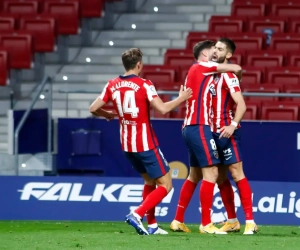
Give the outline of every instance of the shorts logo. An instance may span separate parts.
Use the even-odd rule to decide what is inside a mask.
[[[218,151],[214,151],[213,154],[216,159],[219,159],[219,156]]]
[[[223,151],[225,159],[225,160],[229,160],[232,156],[233,155],[232,152],[231,148],[227,148],[229,149],[224,149]]]

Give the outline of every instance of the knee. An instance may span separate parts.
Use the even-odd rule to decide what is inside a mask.
[[[150,180],[144,180],[144,184],[147,185],[152,186],[156,186],[156,181],[152,179],[148,179]]]
[[[187,179],[192,182],[196,184],[198,184],[200,181],[201,180],[203,179],[202,171],[199,167],[199,169],[191,169],[191,170]]]
[[[231,175],[234,181],[236,182],[244,178],[245,177],[242,166],[240,163],[236,163],[236,164],[231,165],[229,168]]]

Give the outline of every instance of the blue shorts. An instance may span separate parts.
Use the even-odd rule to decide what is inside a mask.
[[[184,139],[189,151],[189,156],[190,166],[195,167],[202,167],[202,168],[207,166],[220,164],[219,156],[215,142],[213,138],[212,133],[208,125],[189,125],[184,128],[182,132]]]
[[[241,129],[237,129],[230,138],[226,138],[222,137],[223,138],[219,139],[220,133],[213,133],[213,136],[217,146],[221,162],[224,165],[230,165],[242,161],[241,144]]]
[[[155,179],[163,176],[167,173],[168,173],[170,169],[168,165],[168,163],[165,159],[159,147],[158,147],[151,150],[143,152],[124,152],[125,156],[129,161],[137,172],[141,174],[148,173],[149,177],[153,179]]]

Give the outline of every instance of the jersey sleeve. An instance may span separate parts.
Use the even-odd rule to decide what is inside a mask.
[[[98,98],[105,102],[106,103],[110,101],[111,100],[109,91],[108,86],[109,86],[109,82],[104,86],[103,90]]]
[[[227,88],[230,92],[231,93],[239,92],[241,91],[239,81],[236,75],[232,73],[227,72],[229,73],[224,73],[224,79],[226,90]]]
[[[144,82],[143,87],[144,87],[146,91],[146,95],[149,102],[150,102],[156,97],[158,97],[158,95],[156,91],[155,87],[151,81],[149,80],[148,80]]]
[[[200,62],[199,64],[201,68],[203,74],[205,75],[209,75],[217,73],[217,69],[218,63],[212,62]]]

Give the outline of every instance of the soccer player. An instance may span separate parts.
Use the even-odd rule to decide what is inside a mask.
[[[119,118],[120,128],[120,138],[123,150],[126,157],[132,165],[141,175],[145,182],[143,193],[143,202],[134,212],[126,216],[126,222],[135,228],[138,234],[142,235],[155,234],[167,234],[167,232],[158,227],[154,215],[155,207],[169,192],[172,188],[172,181],[168,164],[159,147],[157,139],[150,122],[149,108],[152,107],[162,114],[168,113],[192,96],[192,89],[183,90],[182,85],[178,97],[170,102],[164,103],[158,96],[155,88],[151,81],[139,77],[143,67],[142,56],[141,50],[137,48],[133,48],[126,51],[122,54],[122,60],[126,73],[108,81],[101,94],[90,106],[90,112],[96,116],[103,116],[108,120],[112,119],[116,114]],[[109,101],[112,101],[118,114],[107,112],[101,108]],[[145,229],[142,223],[142,219],[147,211],[148,230]]]
[[[224,73],[214,75],[214,82],[217,94],[212,96],[213,117],[212,128],[213,136],[217,146],[220,159],[222,164],[219,168],[219,178],[218,183],[222,200],[228,215],[228,219],[225,224],[220,230],[225,232],[240,231],[240,224],[236,216],[234,201],[234,194],[229,180],[227,177],[228,168],[238,188],[246,219],[246,225],[244,234],[253,234],[257,232],[258,228],[254,221],[252,207],[252,193],[251,188],[243,170],[241,147],[241,130],[240,123],[246,110],[246,105],[240,87],[238,78],[232,73]],[[218,63],[228,63],[236,48],[235,43],[231,40],[227,38],[221,38],[216,44],[212,60]],[[233,109],[236,103],[236,110],[235,115]]]
[[[189,151],[190,169],[190,173],[181,190],[176,216],[170,226],[173,231],[183,231],[187,232],[191,231],[184,225],[184,212],[198,183],[203,175],[203,180],[200,189],[200,198],[202,213],[202,221],[199,229],[200,233],[219,234],[227,234],[217,228],[212,224],[210,215],[213,201],[213,192],[218,176],[218,168],[217,166],[220,162],[216,145],[210,128],[211,122],[211,108],[212,96],[216,94],[212,74],[219,72],[241,72],[241,66],[233,64],[219,64],[210,62],[214,51],[214,47],[215,43],[211,41],[204,41],[196,44],[193,50],[194,58],[198,61],[190,69],[187,76],[185,86],[191,88],[194,94],[192,98],[187,101],[187,110],[182,133]]]

